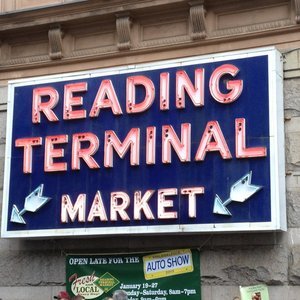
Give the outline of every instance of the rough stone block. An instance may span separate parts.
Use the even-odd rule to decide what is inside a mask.
[[[299,219],[300,213],[300,201],[299,203],[300,195],[300,189],[291,189],[286,192],[287,201],[287,211],[288,227],[292,228],[295,227],[300,227],[300,217]]]
[[[239,286],[202,286],[202,299],[205,300],[209,299],[214,300],[224,299],[229,300],[233,300],[240,299]],[[300,287],[294,286],[268,286],[269,298],[272,300],[299,300]]]
[[[0,300],[28,300],[49,299],[53,299],[54,296],[57,295],[58,291],[65,290],[65,287],[55,286],[22,286],[16,287],[0,287]]]
[[[0,189],[3,189],[4,175],[4,160],[5,162],[4,156],[3,158],[0,154]]]
[[[300,291],[300,287],[292,286],[270,286],[269,288],[268,286],[269,294],[269,298],[273,300],[282,300],[280,299],[289,300],[298,300],[299,298]]]
[[[299,96],[300,92],[300,80],[298,77],[297,79],[293,79],[285,80],[284,83],[284,101],[285,117],[288,119],[292,117],[299,117],[300,115],[300,100]]]
[[[201,252],[200,260],[202,281],[204,284],[215,285],[248,285],[262,283],[273,285],[282,285],[286,283],[288,278],[288,252],[286,248],[281,246],[267,247],[263,246],[259,247],[248,246],[250,247],[243,249],[213,250],[209,250]]]
[[[0,105],[6,104],[7,103],[8,93],[8,87],[5,85],[0,85]]]
[[[58,253],[45,252],[23,251],[0,251],[0,286],[37,286],[60,285],[64,284],[65,280],[65,256],[63,256]]]
[[[296,173],[292,172],[288,174],[287,173],[286,180],[286,186],[287,190],[300,188],[300,173]]]
[[[300,285],[300,247],[298,244],[297,246],[293,245],[293,246],[291,249],[290,261],[289,274],[289,283],[292,285]]]
[[[5,143],[6,129],[6,116],[7,118],[6,112],[1,112],[0,110],[0,144],[4,144]]]
[[[232,233],[228,234],[218,234],[211,236],[208,242],[204,244],[201,245],[206,248],[209,247],[220,247],[241,246],[254,245],[252,246],[265,245],[272,245],[276,244],[277,240],[277,234],[279,233],[262,233],[258,235],[257,233]]]
[[[300,150],[299,152],[300,146],[300,135],[299,131],[298,133],[292,132],[294,133],[286,133],[286,137],[285,141],[286,147],[286,168],[289,172],[296,171],[296,172],[300,171]]]
[[[201,299],[205,300],[210,299],[215,300],[213,299],[219,300],[220,299],[232,300],[236,297],[239,297],[239,286],[235,285],[236,286],[212,286],[202,285],[202,289],[201,287],[202,293],[202,297]]]

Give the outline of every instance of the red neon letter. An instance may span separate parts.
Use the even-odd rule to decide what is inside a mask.
[[[33,89],[32,111],[32,122],[35,123],[40,123],[41,121],[41,117],[40,112],[43,112],[47,119],[52,122],[54,121],[58,121],[58,118],[52,109],[57,105],[59,99],[59,95],[56,89],[55,89],[51,87],[39,87],[41,88],[37,88]],[[46,97],[50,99],[46,102],[42,102],[42,97]]]
[[[243,89],[243,80],[228,80],[226,84],[226,89],[231,90],[229,93],[225,94],[222,93],[219,88],[220,82],[221,77],[226,74],[229,74],[234,77],[238,74],[239,70],[236,66],[229,64],[225,64],[215,69],[210,78],[209,86],[211,95],[212,95],[215,100],[221,103],[226,104],[234,102],[240,95]]]
[[[181,162],[186,162],[190,161],[191,149],[191,124],[187,123],[181,124],[181,142],[179,139],[172,126],[168,125],[162,126],[162,163],[171,163],[171,143],[179,158]]]
[[[185,71],[181,70],[176,72],[176,107],[179,108],[185,108],[185,91],[187,92],[195,106],[203,106],[204,104],[204,69],[200,68],[202,69],[196,69],[195,72],[195,88],[193,85],[191,81]]]
[[[105,135],[104,156],[104,167],[113,167],[113,147],[120,157],[123,158],[130,146],[130,165],[139,165],[139,159],[140,153],[139,149],[140,145],[140,132],[139,128],[132,128],[126,137],[123,143],[121,143],[115,132],[111,130],[105,131]]]
[[[24,148],[23,161],[23,173],[32,173],[32,147],[35,146],[40,146],[42,143],[42,138],[40,137],[35,137],[31,138],[22,138],[16,139],[15,144],[16,147],[22,147]]]
[[[208,122],[197,151],[195,158],[196,161],[203,161],[206,155],[206,152],[213,151],[219,151],[223,159],[228,159],[232,158],[231,154],[221,129],[217,121],[212,121]]]
[[[156,156],[155,150],[156,148],[156,127],[152,126],[154,127],[147,127],[146,136],[146,164],[155,164]]]
[[[128,77],[127,80],[126,93],[127,113],[139,113],[144,111],[148,109],[152,104],[154,100],[155,94],[155,88],[153,82],[148,78],[144,76],[140,75],[141,76],[136,76]],[[136,86],[138,85],[142,85],[145,89],[145,97],[143,101],[137,104],[136,103]]]
[[[167,73],[161,73],[160,76],[160,109],[163,110],[168,110],[169,108],[169,73],[165,72]]]
[[[246,122],[244,118],[239,118],[235,120],[235,131],[236,151],[236,157],[239,158],[261,157],[265,157],[267,155],[267,151],[266,147],[256,147],[246,148]]]
[[[113,114],[118,115],[122,114],[122,110],[119,103],[114,87],[111,81],[112,80],[103,80],[100,86],[92,106],[89,116],[92,117],[96,117],[99,115],[101,107],[102,108],[111,108],[113,113]]]
[[[97,136],[91,133],[79,133],[73,135],[72,148],[72,169],[75,170],[80,170],[80,158],[82,158],[91,169],[101,168],[100,167],[93,157],[91,156],[96,153],[99,147],[99,141]],[[85,142],[89,142],[89,147],[87,148],[82,149],[80,144]]]
[[[79,119],[86,118],[86,110],[77,110],[73,111],[72,108],[74,106],[79,106],[83,104],[83,98],[80,96],[75,97],[74,98],[73,93],[83,92],[87,91],[87,82],[79,82],[81,83],[76,83],[68,84],[64,86],[64,101],[63,118],[64,120]]]
[[[57,158],[64,157],[64,149],[60,148],[61,149],[56,149],[52,146],[55,144],[66,143],[68,142],[68,136],[66,135],[58,135],[56,136],[47,136],[45,139],[45,151],[44,166],[44,170],[45,172],[66,171],[67,169],[67,163],[63,162],[59,162],[55,163],[53,162],[53,158]]]

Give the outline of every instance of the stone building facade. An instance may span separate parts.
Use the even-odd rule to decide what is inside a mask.
[[[202,300],[231,299],[239,295],[239,286],[264,283],[269,286],[270,300],[282,299],[293,300],[299,299],[300,287],[300,144],[300,41],[299,37],[300,23],[300,0],[294,0],[190,0],[38,0],[0,0],[0,6],[0,199],[2,199],[5,153],[7,100],[8,96],[7,84],[9,80],[38,76],[88,70],[206,54],[268,46],[274,46],[283,54],[284,78],[285,137],[287,218],[288,230],[284,232],[213,234],[188,234],[178,237],[174,235],[152,236],[131,236],[55,239],[0,239],[0,298],[4,300],[50,299],[65,286],[65,257],[67,253],[111,253],[147,251],[175,248],[199,248],[201,255]]]

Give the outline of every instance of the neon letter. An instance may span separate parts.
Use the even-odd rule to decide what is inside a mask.
[[[95,218],[95,217],[99,217],[100,221],[106,221],[108,220],[107,216],[103,202],[100,191],[97,191],[94,198],[90,211],[88,217],[87,221],[89,222],[93,222]]]
[[[30,138],[22,138],[16,139],[15,144],[16,147],[22,147],[24,148],[23,161],[23,173],[32,173],[32,147],[35,146],[40,146],[42,143],[42,138],[40,137],[34,137]]]
[[[117,214],[119,214],[122,220],[127,221],[131,219],[129,217],[125,210],[126,209],[128,208],[130,203],[130,199],[128,195],[124,192],[115,192],[111,193],[111,208],[110,217],[111,221],[117,221]],[[121,203],[119,203],[119,200],[121,200]]]
[[[134,194],[134,220],[141,220],[141,210],[143,210],[145,215],[148,220],[153,220],[154,218],[154,216],[149,205],[148,206],[148,202],[155,191],[153,190],[147,190],[142,198],[141,193],[141,191],[136,191]]]
[[[146,164],[155,164],[156,156],[155,150],[156,148],[156,127],[152,126],[154,127],[147,127],[146,134]]]
[[[96,117],[99,115],[101,107],[102,108],[111,108],[113,113],[113,114],[118,115],[122,114],[122,110],[119,103],[114,87],[111,81],[112,80],[103,80],[100,86],[92,106],[89,116],[92,117]]]
[[[96,153],[99,147],[99,142],[98,138],[95,134],[91,133],[79,133],[77,134],[73,134],[72,143],[72,169],[75,170],[80,170],[80,158],[82,158],[91,169],[101,168],[100,167],[93,157],[91,156]],[[90,143],[88,148],[81,149],[81,143],[85,143],[86,142]]]
[[[32,123],[40,123],[41,121],[41,117],[40,112],[43,112],[47,119],[52,122],[57,121],[59,120],[55,113],[54,113],[52,109],[57,105],[59,99],[59,95],[57,91],[57,90],[51,87],[39,87],[41,88],[37,88],[33,89],[32,111]],[[42,102],[42,97],[46,97],[50,99],[46,102]]]
[[[177,219],[177,215],[178,215],[176,211],[171,211],[167,212],[166,213],[165,208],[169,208],[173,207],[173,200],[169,199],[166,199],[165,196],[170,196],[177,195],[177,189],[175,188],[172,188],[168,189],[159,189],[158,192],[158,204],[157,209],[158,219]]]
[[[152,104],[154,100],[155,94],[155,88],[153,82],[148,78],[144,76],[140,75],[141,76],[136,76],[128,77],[127,80],[126,93],[127,113],[139,113],[144,111],[148,109]],[[145,97],[143,101],[137,104],[136,103],[136,85],[140,85],[144,86],[145,90]]]
[[[70,196],[66,194],[67,195],[62,195],[61,206],[61,222],[64,223],[68,223],[69,218],[67,217],[71,217],[70,218],[73,223],[78,215],[78,222],[84,222],[85,220],[86,197],[86,194],[81,194],[77,197],[74,207],[71,201]]]
[[[195,158],[196,161],[203,161],[206,155],[206,152],[213,151],[219,151],[223,159],[228,159],[232,158],[231,154],[218,122],[216,121],[212,121],[208,122],[197,151]]]
[[[202,68],[200,69],[196,69],[195,72],[195,88],[193,85],[191,81],[185,71],[181,70],[176,72],[176,107],[179,108],[185,108],[185,91],[187,92],[195,106],[203,106],[204,104],[204,69]]]
[[[57,158],[64,157],[64,149],[60,148],[61,149],[56,149],[52,146],[55,144],[66,143],[68,142],[68,135],[57,135],[55,136],[47,136],[45,139],[45,151],[44,166],[44,170],[45,172],[66,171],[67,169],[67,163],[63,162],[58,162],[54,163],[52,158]]]
[[[220,82],[221,77],[226,74],[229,74],[234,77],[238,74],[239,70],[236,66],[229,64],[224,64],[214,70],[210,78],[209,86],[211,95],[212,95],[215,100],[223,104],[226,104],[234,102],[240,95],[243,89],[243,80],[228,80],[226,84],[226,88],[231,91],[230,92],[226,94],[222,93],[219,88]]]
[[[261,157],[265,157],[267,155],[267,151],[266,147],[255,147],[247,148],[246,145],[246,122],[244,118],[239,118],[235,120],[235,131],[236,151],[236,157],[239,158]]]
[[[181,124],[181,142],[178,138],[172,126],[168,125],[162,126],[162,163],[171,163],[171,143],[181,162],[186,162],[190,161],[191,151],[191,124],[187,123]]]
[[[74,106],[79,106],[83,104],[83,98],[80,96],[75,97],[74,98],[73,93],[83,92],[87,91],[87,82],[82,82],[78,83],[74,83],[68,84],[64,86],[64,101],[63,118],[64,120],[79,119],[86,118],[86,110],[77,110],[73,111],[72,108]]]
[[[160,76],[160,109],[163,110],[168,110],[169,108],[169,73],[165,72],[167,73],[161,73]]]
[[[113,147],[122,159],[130,146],[130,165],[139,165],[139,157],[140,153],[139,149],[140,145],[140,132],[139,128],[132,128],[126,137],[123,143],[121,143],[115,132],[111,130],[105,131],[105,135],[104,158],[104,167],[113,167]]]
[[[181,190],[181,194],[188,195],[188,212],[189,218],[196,218],[196,195],[199,194],[204,194],[204,187],[196,187],[192,188],[182,188]]]

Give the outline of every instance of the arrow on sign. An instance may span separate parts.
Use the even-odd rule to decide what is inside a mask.
[[[37,211],[48,202],[52,198],[43,196],[42,197],[44,184],[41,184],[32,192],[25,198],[24,208],[20,211],[19,210],[15,204],[13,205],[12,210],[11,217],[10,221],[15,223],[26,224],[25,220],[22,216],[26,211],[35,212]]]
[[[213,213],[218,214],[231,216],[232,215],[228,209],[227,210],[226,206],[233,201],[238,202],[244,202],[261,189],[262,189],[262,186],[252,185],[251,183],[252,171],[248,173],[232,185],[230,191],[230,196],[226,201],[222,202],[221,198],[216,194],[214,202]]]

